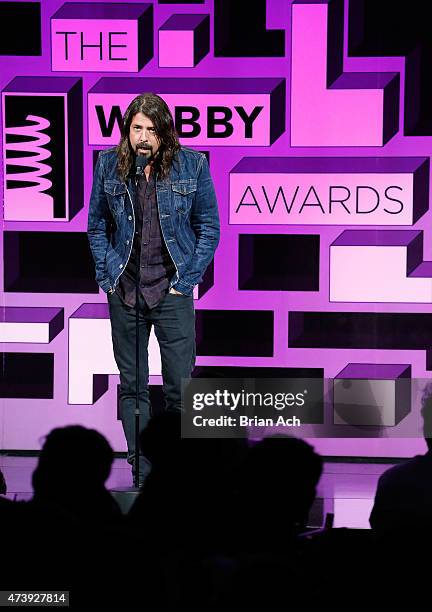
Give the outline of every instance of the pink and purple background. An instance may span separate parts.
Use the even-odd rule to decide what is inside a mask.
[[[376,378],[374,371],[382,372],[382,380],[397,380],[401,367],[414,381],[430,379],[432,336],[432,252],[429,203],[429,137],[406,137],[403,130],[405,57],[349,57],[348,52],[348,2],[267,0],[263,29],[282,31],[285,42],[284,56],[252,57],[224,57],[215,52],[215,11],[213,2],[167,4],[159,3],[65,3],[55,0],[40,2],[41,53],[25,56],[6,54],[1,57],[3,209],[0,238],[4,264],[0,268],[0,336],[3,364],[0,409],[0,448],[30,450],[40,448],[40,438],[54,427],[77,422],[105,433],[116,451],[126,450],[117,410],[118,373],[113,359],[106,299],[93,283],[85,236],[95,152],[118,142],[118,119],[134,96],[150,90],[164,97],[174,113],[182,144],[208,152],[221,217],[221,239],[211,274],[195,297],[199,334],[197,366],[319,369],[329,385],[347,368],[354,378]],[[344,425],[339,425],[338,436],[312,440],[322,454],[338,456],[403,457],[425,450],[422,438],[382,434],[377,438],[344,437]],[[353,332],[366,313],[383,322],[370,341]],[[160,384],[160,359],[154,338],[150,348],[151,383]],[[410,417],[416,420],[419,409],[419,385],[414,384]],[[231,335],[243,312],[250,328],[239,330],[237,346]],[[326,393],[326,419],[333,419],[332,394]],[[421,313],[426,332],[410,332]],[[304,286],[299,285],[292,268],[305,271]],[[284,261],[293,244],[301,245],[296,257]],[[319,240],[317,252],[307,249],[311,235]],[[262,278],[262,267],[275,275],[270,284]],[[335,44],[329,44],[329,28],[339,36]],[[268,238],[265,250],[258,247],[263,236]],[[360,190],[362,198],[358,212],[355,199]],[[258,194],[259,213],[250,193]]]

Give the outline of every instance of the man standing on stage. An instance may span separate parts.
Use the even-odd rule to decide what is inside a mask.
[[[148,381],[148,343],[152,324],[160,347],[164,396],[168,410],[181,410],[181,378],[189,378],[195,362],[195,319],[192,288],[199,282],[212,259],[219,240],[219,218],[214,188],[205,154],[180,146],[171,114],[165,102],[157,95],[147,93],[134,98],[124,115],[121,140],[117,147],[103,151],[99,154],[95,170],[88,217],[88,235],[96,270],[96,280],[108,297],[114,355],[120,374],[120,401],[121,417],[128,448],[128,461],[133,464],[135,439],[136,372],[135,368],[136,308],[139,312],[139,389],[140,429],[144,428],[150,416]],[[148,462],[140,455],[139,462],[140,482],[148,470]],[[136,305],[136,281],[139,286],[139,297]],[[145,163],[137,162],[145,157]]]

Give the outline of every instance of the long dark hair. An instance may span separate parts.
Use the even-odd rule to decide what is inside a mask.
[[[168,175],[174,157],[180,146],[172,115],[167,105],[163,99],[157,95],[152,93],[145,93],[138,96],[131,102],[126,111],[123,118],[123,123],[121,131],[121,139],[116,149],[118,158],[118,172],[122,181],[126,181],[134,161],[135,153],[130,143],[129,136],[130,127],[133,117],[140,112],[149,118],[152,122],[156,130],[156,134],[160,141],[160,145],[154,161],[154,169],[162,179]]]

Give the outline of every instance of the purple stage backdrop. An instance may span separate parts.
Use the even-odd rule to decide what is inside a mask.
[[[325,421],[337,427],[337,435],[312,440],[317,450],[326,455],[408,456],[424,449],[420,434],[394,436],[384,430],[374,438],[353,437],[352,419],[335,408],[337,388],[347,406],[346,387],[334,387],[334,381],[374,379],[369,403],[386,397],[386,412],[380,422],[398,428],[406,419],[418,422],[420,381],[430,377],[432,366],[432,252],[429,203],[431,133],[420,126],[420,99],[415,80],[416,52],[376,54],[363,47],[361,2],[264,0],[251,4],[224,0],[167,3],[67,2],[47,0],[40,2],[1,2],[0,25],[3,198],[0,280],[2,376],[0,386],[0,445],[2,449],[40,449],[40,438],[54,427],[77,422],[104,432],[117,452],[126,449],[117,407],[118,372],[113,358],[106,296],[97,287],[86,235],[88,205],[97,151],[118,143],[120,118],[133,97],[148,90],[161,95],[171,108],[182,143],[207,153],[217,192],[221,222],[221,240],[214,262],[195,296],[197,319],[197,364],[204,376],[256,372],[324,379]],[[150,372],[155,402],[160,401],[160,358],[154,336],[150,344]],[[397,393],[385,395],[389,384],[397,391],[401,378],[413,381],[408,409],[399,410]],[[359,424],[373,427],[366,413]]]

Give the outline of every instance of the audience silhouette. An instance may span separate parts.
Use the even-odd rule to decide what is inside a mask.
[[[418,455],[401,464],[393,466],[381,475],[378,484],[373,508],[370,517],[371,528],[379,532],[407,529],[411,531],[428,529],[432,528],[432,382],[424,388],[421,404],[421,414],[423,418],[423,432],[428,451],[423,455]]]
[[[88,429],[79,425],[53,429],[46,438],[41,451],[38,464],[33,474],[32,481],[34,492],[34,502],[55,505],[69,511],[78,518],[88,521],[109,522],[121,520],[121,511],[105,486],[105,482],[109,476],[114,458],[113,450],[106,439],[94,429]]]
[[[0,496],[0,519],[3,551],[1,581],[5,588],[70,590],[72,609],[107,606],[131,609],[139,607],[216,611],[261,606],[271,610],[285,603],[306,606],[343,604],[356,591],[356,603],[366,604],[373,589],[381,594],[383,603],[402,600],[416,580],[427,586],[426,569],[421,567],[421,554],[429,548],[432,507],[432,384],[425,389],[422,410],[428,453],[392,468],[381,477],[371,518],[372,530],[332,529],[309,533],[308,518],[323,468],[323,458],[304,440],[276,434],[253,443],[244,439],[193,439],[181,438],[181,413],[167,412],[154,416],[140,436],[140,448],[153,466],[127,516],[123,516],[105,485],[115,457],[107,440],[97,431],[76,425],[55,429],[46,436],[33,477],[34,497],[30,502],[13,502]],[[383,580],[398,587],[382,590]]]
[[[113,462],[114,454],[108,442],[99,432],[76,425],[53,429],[44,440],[38,463],[33,475],[34,496],[30,502],[15,502],[0,498],[0,522],[2,529],[2,550],[8,553],[2,555],[0,573],[3,588],[21,590],[70,590],[70,607],[74,609],[105,608],[132,609],[144,603],[152,604],[163,593],[158,567],[143,554],[144,542],[139,535],[129,530],[117,504],[105,486]],[[146,592],[128,586],[130,581]]]
[[[7,491],[7,486],[5,478],[2,471],[0,469],[0,495],[6,495]]]

